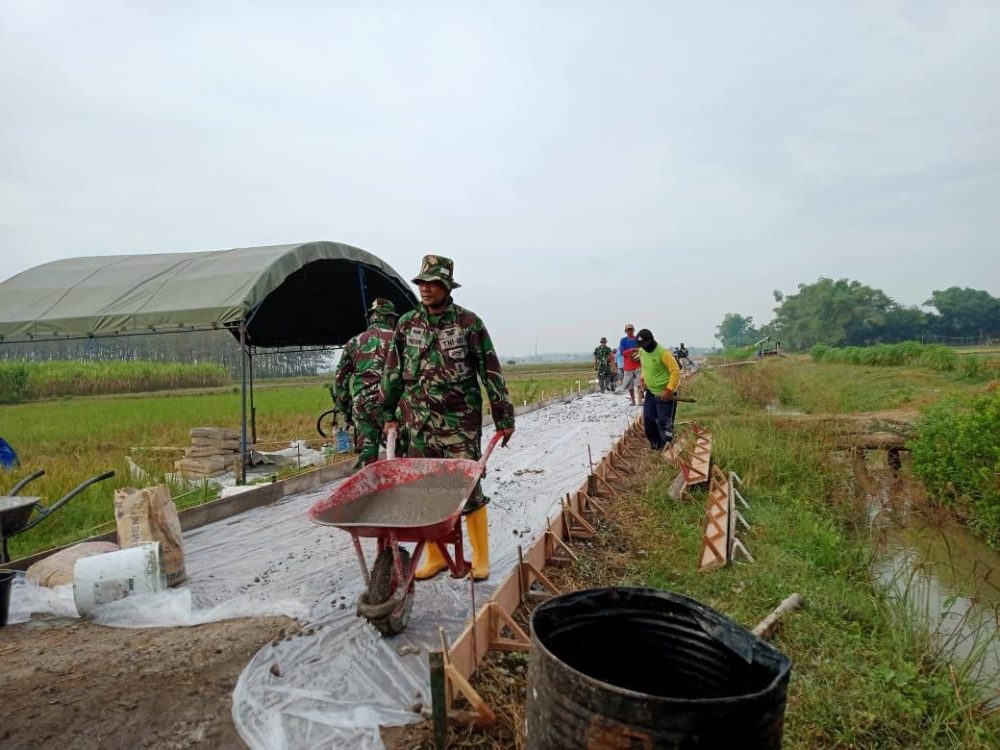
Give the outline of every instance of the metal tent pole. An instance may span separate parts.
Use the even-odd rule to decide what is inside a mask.
[[[241,486],[246,484],[247,438],[247,368],[248,354],[246,344],[246,321],[241,319],[239,327],[241,358],[241,420],[240,469],[238,473],[238,482]]]
[[[248,347],[249,395],[251,436],[250,447],[257,445],[256,412],[254,400],[254,380],[253,359],[254,347]]]

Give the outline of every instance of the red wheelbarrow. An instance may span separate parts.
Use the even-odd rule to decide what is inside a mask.
[[[350,533],[366,586],[357,603],[357,614],[366,618],[384,635],[391,636],[402,632],[408,623],[414,596],[415,573],[425,545],[437,544],[453,577],[460,578],[469,573],[470,565],[464,556],[461,523],[462,509],[485,471],[486,463],[502,434],[498,432],[491,440],[481,460],[418,458],[394,458],[394,436],[390,434],[386,459],[365,467],[337,487],[330,496],[317,502],[308,512],[309,519],[315,523],[337,527]],[[360,540],[363,536],[377,539],[377,552],[374,564],[369,572]],[[401,541],[417,543],[412,554],[400,546]]]

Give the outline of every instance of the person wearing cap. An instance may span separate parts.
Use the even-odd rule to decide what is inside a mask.
[[[402,428],[409,441],[407,456],[413,457],[481,459],[482,397],[480,382],[486,390],[496,430],[504,435],[502,445],[506,445],[514,431],[514,412],[498,357],[483,321],[474,313],[455,304],[450,293],[460,285],[453,280],[453,260],[437,255],[424,256],[419,275],[412,280],[419,288],[421,305],[402,316],[396,329],[383,372],[381,399],[385,413],[396,417],[386,422],[386,431]],[[471,576],[478,581],[489,576],[487,501],[478,482],[463,510],[473,555]],[[425,559],[414,575],[420,579],[432,577],[447,568],[447,562],[437,544],[427,544]]]
[[[643,405],[643,416],[644,430],[653,450],[662,450],[672,442],[674,420],[676,409],[676,395],[680,380],[680,368],[670,351],[656,341],[650,330],[644,328],[639,331],[636,338],[643,383],[646,389]]]
[[[600,390],[603,393],[607,387],[613,391],[615,386],[612,377],[612,364],[611,366],[612,353],[611,349],[607,346],[607,338],[602,336],[599,345],[594,351],[594,368],[597,373]]]
[[[618,349],[623,361],[623,368],[622,388],[628,391],[631,403],[636,405],[635,388],[639,377],[640,363],[637,358],[633,358],[631,352],[637,349],[638,345],[634,335],[634,325],[628,322],[624,329],[625,335],[620,340]]]
[[[393,302],[383,298],[375,298],[369,308],[369,327],[348,341],[344,348],[335,372],[334,399],[347,424],[354,423],[358,458],[352,470],[356,471],[378,459],[383,417],[381,409],[380,392],[383,366],[390,347],[397,316]]]

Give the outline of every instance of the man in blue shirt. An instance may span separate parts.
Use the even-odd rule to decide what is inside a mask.
[[[622,388],[628,391],[631,403],[636,405],[635,390],[639,376],[640,364],[638,359],[633,359],[632,355],[638,348],[638,344],[634,334],[634,326],[629,322],[625,327],[625,336],[621,338],[618,348],[618,353],[622,360],[622,369],[623,375]]]

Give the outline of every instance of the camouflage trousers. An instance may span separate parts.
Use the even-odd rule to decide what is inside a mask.
[[[355,450],[359,456],[352,470],[357,471],[378,459],[382,432],[382,416],[379,402],[357,402],[352,410],[352,414],[355,430]]]
[[[451,427],[437,430],[433,419],[419,431],[407,431],[408,447],[406,455],[412,458],[460,458],[476,460],[481,459],[481,430],[461,430]],[[481,482],[478,481],[463,510],[463,514],[469,514],[488,504],[489,498],[482,493]]]

